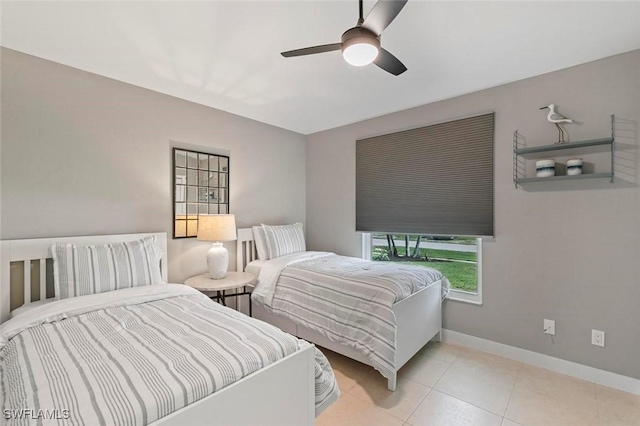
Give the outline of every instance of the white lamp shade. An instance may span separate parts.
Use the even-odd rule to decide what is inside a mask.
[[[204,241],[233,241],[237,239],[236,231],[235,216],[232,214],[216,214],[214,215],[200,215],[198,218],[198,224],[197,239]]]

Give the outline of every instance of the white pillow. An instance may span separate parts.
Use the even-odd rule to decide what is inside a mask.
[[[269,258],[272,259],[289,254],[306,251],[306,246],[302,222],[293,224],[280,226],[272,226],[261,224],[265,232],[267,245],[269,252]]]
[[[265,232],[262,226],[254,226],[252,227],[254,239],[259,260],[270,260],[269,252],[266,239]]]
[[[157,237],[151,236],[136,241],[92,246],[84,246],[69,244],[55,244],[51,246],[51,251],[54,262],[54,277],[55,299],[62,299],[90,294],[96,294],[119,289],[162,283],[160,266],[161,252],[155,243]]]

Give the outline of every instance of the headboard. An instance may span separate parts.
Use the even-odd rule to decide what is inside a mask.
[[[158,245],[162,252],[161,273],[163,280],[167,282],[167,238],[166,233],[145,233],[143,234],[129,234],[71,237],[36,239],[8,240],[0,241],[0,323],[8,320],[11,310],[26,304],[47,298],[47,282],[52,283],[52,269],[47,267],[51,262],[50,246],[55,243],[69,243],[81,245],[96,245],[132,241],[149,236],[156,236]],[[15,274],[13,282],[15,286],[12,290],[12,270]],[[23,292],[23,301],[19,300],[20,292]]]
[[[237,231],[237,246],[236,269],[239,272],[244,272],[246,265],[257,258],[256,248],[252,228],[239,228]]]

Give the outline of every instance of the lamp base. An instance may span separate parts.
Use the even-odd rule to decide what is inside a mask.
[[[229,260],[229,252],[220,242],[212,243],[212,247],[208,251],[206,257],[209,274],[211,279],[221,279],[225,278],[227,272]]]

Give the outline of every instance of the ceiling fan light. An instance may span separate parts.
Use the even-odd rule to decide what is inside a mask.
[[[356,43],[346,47],[343,51],[343,56],[346,62],[354,66],[364,66],[373,62],[378,55],[379,51],[375,45],[368,43]]]

